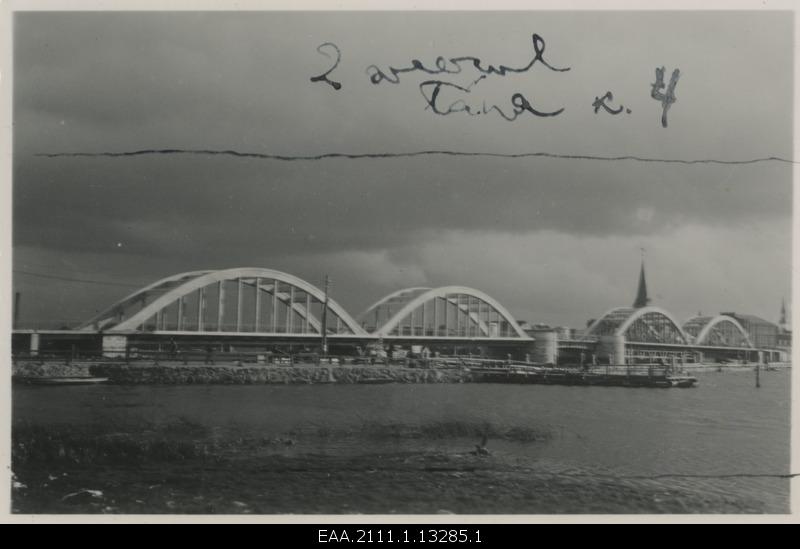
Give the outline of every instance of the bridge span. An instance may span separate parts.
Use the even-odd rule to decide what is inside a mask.
[[[218,270],[191,271],[166,277],[129,294],[71,330],[15,330],[12,338],[14,354],[44,355],[49,350],[71,349],[75,352],[98,352],[110,357],[128,356],[132,349],[162,349],[168,346],[199,350],[210,347],[296,352],[320,350],[338,354],[389,353],[409,350],[422,353],[465,354],[530,360],[539,363],[601,363],[620,364],[651,361],[781,360],[781,350],[756,348],[744,327],[736,319],[725,315],[693,317],[681,325],[668,311],[654,306],[622,307],[609,310],[578,335],[565,337],[549,327],[522,327],[507,308],[482,290],[463,286],[410,287],[387,294],[354,318],[323,290],[291,274],[271,269],[249,267]]]

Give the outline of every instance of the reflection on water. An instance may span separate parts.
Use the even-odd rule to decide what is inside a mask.
[[[219,441],[256,441],[249,446],[260,459],[291,471],[294,463],[302,463],[308,476],[327,468],[328,475],[350,471],[347,483],[361,482],[360,469],[381,473],[370,478],[370,489],[385,494],[362,512],[386,512],[395,508],[428,512],[421,497],[435,507],[437,495],[420,496],[419,490],[384,508],[380,504],[394,497],[384,490],[409,471],[455,471],[459,476],[434,481],[457,492],[449,496],[441,485],[441,496],[460,512],[537,512],[536,494],[520,495],[511,492],[528,489],[524,483],[538,478],[537,494],[545,483],[560,481],[549,497],[571,499],[542,509],[547,512],[602,512],[581,489],[592,482],[599,494],[609,486],[622,490],[648,490],[647,512],[788,512],[789,480],[760,476],[789,474],[790,371],[762,372],[760,389],[755,388],[753,371],[698,374],[699,386],[692,389],[642,389],[490,384],[259,386],[142,386],[14,387],[14,426],[94,426],[128,433],[184,425],[198,427],[193,437]],[[480,494],[470,494],[465,474],[474,475],[474,490],[503,486],[504,494],[487,503]],[[659,493],[685,493],[684,507],[658,507]],[[344,512],[356,505],[345,492],[329,497],[337,512]],[[470,454],[486,434],[491,457],[482,461]],[[635,512],[620,494],[620,506],[608,512]],[[260,509],[281,512],[280,500]],[[703,508],[692,508],[693,497],[705,503]],[[435,468],[425,460],[440,462]]]

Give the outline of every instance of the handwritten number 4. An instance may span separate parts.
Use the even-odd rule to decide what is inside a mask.
[[[677,101],[674,93],[680,74],[679,69],[675,69],[672,74],[665,94],[661,90],[665,89],[664,78],[665,67],[656,68],[656,81],[652,86],[651,97],[656,100],[661,101],[663,109],[662,114],[662,125],[665,129],[668,125],[667,120],[667,112],[671,105]]]

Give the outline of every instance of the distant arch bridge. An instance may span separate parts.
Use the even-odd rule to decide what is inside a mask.
[[[595,338],[605,336],[624,336],[626,343],[636,343],[682,345],[686,345],[690,343],[689,339],[675,318],[667,311],[659,307],[649,306],[640,308],[622,307],[612,309],[608,311],[590,325],[585,334],[585,338]]]
[[[374,303],[359,315],[358,319],[368,332],[383,337],[402,336],[442,338],[498,339],[531,339],[519,325],[506,308],[490,296],[479,290],[462,286],[444,286],[439,288],[413,287],[393,292]]]
[[[719,347],[755,348],[746,330],[735,318],[727,315],[717,315],[715,316],[696,316],[689,319],[683,326],[684,332],[691,337],[695,345],[701,345]]]
[[[375,302],[356,319],[331,298],[326,301],[325,291],[291,274],[269,269],[252,267],[184,272],[161,279],[122,298],[79,326],[80,331],[164,333],[202,333],[235,335],[320,336],[324,333],[333,337],[367,339],[400,338],[531,340],[506,308],[490,296],[479,290],[463,286],[417,287],[396,291]]]
[[[186,272],[164,278],[123,298],[80,326],[80,330],[125,331],[147,331],[249,333],[289,335],[323,334],[323,328],[327,334],[367,335],[356,321],[334,300],[328,299],[327,310],[323,321],[325,295],[323,291],[298,277],[276,270],[260,268],[235,268],[231,269]]]
[[[27,348],[34,356],[40,349],[69,347],[101,347],[108,356],[119,356],[132,347],[160,346],[170,337],[191,348],[215,345],[262,349],[272,347],[272,351],[321,348],[326,352],[326,337],[344,354],[369,346],[400,347],[428,346],[430,352],[525,357],[541,363],[570,363],[596,359],[616,364],[675,359],[713,360],[756,359],[763,350],[774,359],[782,350],[756,348],[747,330],[732,315],[696,316],[682,324],[660,306],[612,308],[576,335],[536,324],[525,331],[504,306],[488,294],[467,286],[408,287],[383,296],[355,318],[317,286],[293,275],[267,268],[246,267],[229,269],[191,271],[168,276],[123,297],[73,330],[14,330],[12,345]]]

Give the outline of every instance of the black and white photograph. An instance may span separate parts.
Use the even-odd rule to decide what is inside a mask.
[[[4,421],[8,428],[8,520],[58,516],[134,516],[280,519],[302,515],[448,521],[467,515],[492,520],[658,517],[792,517],[798,484],[792,464],[793,203],[796,17],[792,2],[742,2],[727,10],[714,3],[630,3],[623,9],[591,4],[570,11],[536,3],[418,6],[212,2],[138,3],[124,9],[88,2],[12,2],[3,6],[8,50],[3,62],[6,220],[2,253],[9,281],[2,301],[7,324]],[[371,542],[482,542],[480,528],[375,530]]]

